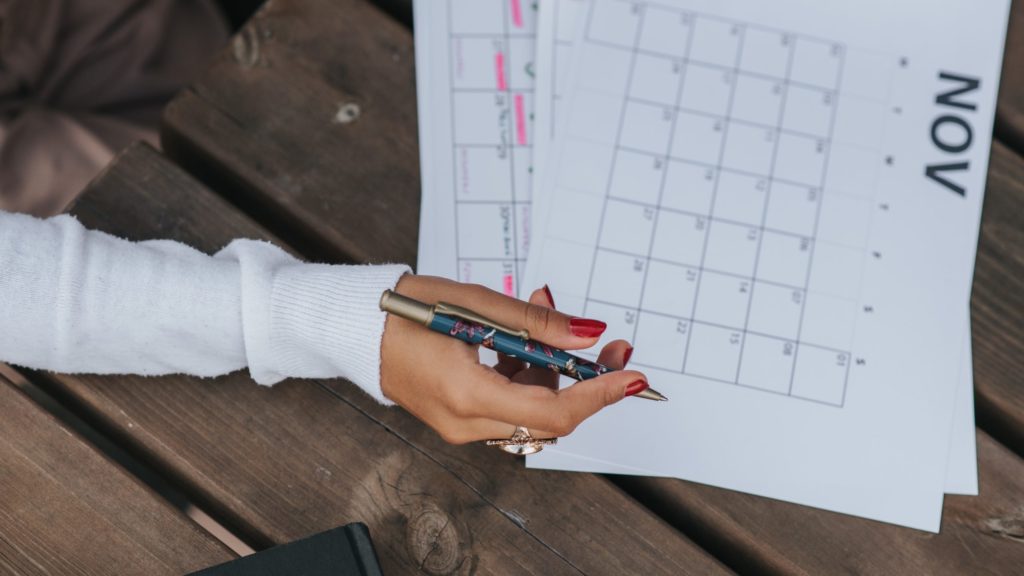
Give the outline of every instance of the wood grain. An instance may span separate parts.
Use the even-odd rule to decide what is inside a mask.
[[[45,384],[47,389],[163,473],[227,523],[264,546],[288,541],[358,519],[369,524],[387,574],[505,573],[510,574],[670,574],[726,572],[716,561],[603,478],[582,474],[536,474],[496,450],[460,450],[445,446],[432,432],[400,410],[381,407],[348,382],[290,382],[270,388],[258,387],[243,372],[216,379],[57,376]],[[144,145],[123,153],[83,196],[73,212],[88,226],[132,239],[173,238],[212,252],[236,237],[266,238],[268,234]],[[120,210],[127,197],[133,206]]]
[[[1014,0],[1011,10],[997,110],[997,115],[995,131],[996,136],[1019,153],[1024,153],[1024,4],[1019,0]]]
[[[980,496],[946,496],[941,532],[935,535],[787,503],[676,480],[635,477],[622,477],[621,485],[651,507],[660,511],[672,524],[694,537],[699,543],[718,557],[730,559],[730,565],[742,573],[785,574],[982,574],[1019,575],[1024,564],[1024,461],[980,431],[977,436],[980,473]]]
[[[232,559],[232,554],[213,538],[70,431],[34,403],[4,377],[0,376],[0,503],[0,574],[167,575],[176,576]]]
[[[235,38],[234,45],[219,56],[202,80],[171,103],[165,112],[162,142],[169,155],[268,226],[306,254],[335,261],[414,263],[418,232],[419,182],[413,44],[408,30],[370,4],[357,0],[276,0],[266,5]],[[347,105],[359,107],[357,118],[338,120],[339,109]]]
[[[976,411],[979,422],[989,432],[1024,456],[1024,365],[1024,158],[998,142],[993,146],[972,296],[972,330],[975,376]]]

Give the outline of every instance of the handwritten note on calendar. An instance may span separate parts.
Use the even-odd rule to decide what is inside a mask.
[[[958,2],[938,12],[920,1],[843,6],[797,1],[745,2],[593,0],[577,32],[570,80],[559,108],[559,128],[537,192],[545,197],[526,281],[549,283],[566,312],[610,320],[607,336],[635,342],[634,360],[672,400],[667,407],[625,402],[612,414],[599,414],[559,446],[530,459],[530,466],[601,471],[600,460],[640,471],[659,461],[661,473],[930,530],[938,530],[963,332],[962,308],[967,301],[989,146],[935,120],[955,111],[984,133],[991,128],[1007,5]],[[655,452],[644,448],[652,437],[661,439]],[[946,42],[954,34],[971,42]]]
[[[423,194],[418,271],[484,285],[512,296],[518,295],[530,243],[531,211],[534,68],[536,4],[526,0],[438,0],[415,3],[417,70],[423,176]]]

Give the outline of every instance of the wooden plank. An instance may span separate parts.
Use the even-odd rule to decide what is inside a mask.
[[[1024,563],[1024,507],[1020,504],[1024,488],[1024,461],[980,431],[977,436],[980,471],[980,496],[946,496],[941,533],[935,535],[787,503],[676,480],[622,477],[621,485],[687,533],[700,534],[696,541],[720,558],[730,558],[730,565],[740,573],[803,574],[1019,574]]]
[[[0,376],[0,505],[0,572],[7,574],[56,574],[105,575],[109,574],[178,575],[232,559],[232,554],[203,530],[46,413],[4,377]]]
[[[1024,153],[1024,2],[1014,0],[1011,10],[998,104],[995,130],[997,137],[1020,153]]]
[[[997,142],[992,152],[972,299],[972,319],[977,419],[980,425],[1019,453],[1024,456],[1024,383],[1019,376],[1024,373],[1024,158]]]
[[[603,478],[584,474],[537,473],[523,469],[521,463],[493,449],[454,449],[401,410],[382,408],[349,383],[288,382],[271,388],[255,386],[243,372],[219,379],[56,376],[46,388],[170,477],[210,510],[257,543],[275,544],[359,519],[369,525],[388,574],[473,572],[567,574],[581,573],[652,574],[721,573],[726,571],[712,558]],[[268,234],[145,146],[137,146],[119,157],[81,199],[73,211],[86,225],[132,239],[174,238],[211,252],[236,237],[266,238]],[[133,206],[120,209],[127,197]]]
[[[414,263],[418,229],[419,181],[413,43],[409,31],[367,2],[356,0],[277,0],[266,5],[236,37],[233,47],[220,55],[202,81],[176,99],[165,111],[162,142],[171,157],[271,227],[304,253],[337,261]],[[338,113],[345,106],[359,107],[354,119]]]

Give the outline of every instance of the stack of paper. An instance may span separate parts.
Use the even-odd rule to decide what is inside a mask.
[[[636,345],[631,366],[644,371],[670,403],[623,402],[584,423],[573,435],[528,460],[530,467],[676,477],[932,531],[940,526],[943,493],[977,494],[968,306],[1009,0],[828,3],[805,0],[541,0],[419,0],[415,16],[423,185],[419,272],[479,283],[514,296],[548,283],[562,312],[609,322],[602,343],[623,337]]]

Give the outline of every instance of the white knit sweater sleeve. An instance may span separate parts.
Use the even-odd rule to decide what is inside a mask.
[[[339,266],[302,263],[268,242],[238,239],[213,257],[174,241],[131,242],[85,228],[70,215],[45,220],[0,212],[0,361],[31,368],[67,373],[162,375],[178,373],[212,377],[247,367],[255,381],[268,386],[287,378],[348,378],[382,403],[391,404],[380,391],[380,348],[385,316],[378,308],[379,296],[410,269],[405,266]]]

